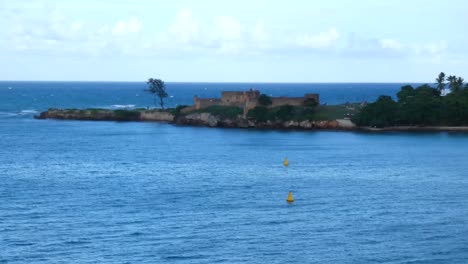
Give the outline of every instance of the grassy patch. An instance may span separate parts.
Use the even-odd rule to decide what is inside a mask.
[[[350,104],[342,105],[344,104],[340,105],[322,105],[315,108],[315,111],[312,117],[312,120],[329,120],[342,119],[347,117],[351,117],[358,113],[362,107],[358,104]]]
[[[211,106],[206,108],[197,110],[196,112],[203,113],[203,112],[218,116],[222,118],[235,118],[239,115],[243,115],[243,111],[241,108],[233,106]]]
[[[341,119],[352,116],[360,111],[360,107],[359,104],[349,104],[345,105],[331,105],[329,106],[325,105],[314,107],[294,106],[286,105],[267,109],[266,107],[256,107],[248,112],[248,118],[259,121],[288,121],[292,120],[296,121],[313,120],[317,121]]]
[[[187,105],[179,105],[175,108],[171,108],[167,110],[176,117],[178,117],[180,114],[182,109],[188,107]]]

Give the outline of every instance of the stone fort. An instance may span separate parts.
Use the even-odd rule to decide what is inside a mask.
[[[206,108],[212,106],[234,106],[242,108],[245,116],[249,110],[259,105],[258,100],[260,93],[258,90],[251,89],[247,91],[223,91],[221,94],[221,98],[200,98],[194,95],[194,104],[193,109],[197,110]],[[320,103],[318,94],[309,93],[304,95],[304,97],[271,97],[272,104],[267,107],[271,108],[285,105],[298,106],[303,106],[308,99],[313,99],[318,104]]]

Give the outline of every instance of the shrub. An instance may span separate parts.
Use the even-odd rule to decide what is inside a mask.
[[[180,114],[182,109],[187,107],[187,105],[179,105],[175,108],[170,109],[170,112],[176,117],[178,117]]]
[[[261,94],[258,99],[257,98],[259,104],[262,106],[268,106],[272,104],[271,96],[270,98],[269,96],[265,94]]]
[[[318,105],[317,101],[313,98],[307,98],[304,102],[304,106],[309,107],[316,107]]]
[[[290,105],[283,105],[282,107],[281,105],[276,113],[276,118],[280,120],[290,120],[294,118],[294,107]]]
[[[250,110],[249,109],[248,115],[247,113],[248,118],[254,119],[254,120],[262,122],[266,122],[269,118],[269,112],[267,108],[263,106],[258,106],[254,108]]]
[[[138,120],[140,117],[140,113],[139,111],[131,110],[114,110],[114,113],[117,121],[129,121]]]
[[[198,110],[198,112],[204,112],[212,114],[218,116],[222,118],[237,118],[238,116],[243,114],[243,110],[241,108],[234,106],[222,106],[214,105],[216,106],[212,106],[202,109]]]

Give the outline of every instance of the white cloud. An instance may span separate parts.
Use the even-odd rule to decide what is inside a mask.
[[[189,43],[193,41],[197,41],[199,37],[199,21],[192,14],[191,10],[187,9],[183,9],[178,12],[174,21],[170,26],[168,30],[169,36],[172,39],[185,43]]]
[[[402,49],[403,47],[403,46],[399,41],[392,39],[380,39],[379,41],[381,48],[386,49],[396,50],[398,51]]]
[[[83,23],[79,21],[72,23],[71,26],[71,30],[75,32],[78,31],[80,31],[82,29],[83,25]]]
[[[297,54],[320,54],[328,56],[353,56],[363,58],[443,58],[444,54],[448,54],[449,50],[446,42],[411,43],[391,36],[377,38],[350,33],[348,38],[342,36],[341,32],[335,27],[327,29],[317,29],[317,35],[288,29],[272,30],[271,26],[260,18],[252,23],[247,23],[231,15],[223,15],[212,17],[198,17],[189,9],[181,9],[175,15],[167,28],[155,31],[151,28],[145,28],[145,34],[137,34],[143,31],[142,22],[136,17],[128,17],[109,23],[84,20],[72,20],[58,12],[52,13],[47,17],[34,20],[19,20],[9,29],[11,34],[4,38],[4,46],[16,47],[16,50],[27,51],[37,51],[49,54],[61,53],[80,54],[125,54],[141,56],[156,56],[179,57],[188,55],[192,56],[203,56],[216,54],[237,55],[267,54],[272,55],[297,56]]]
[[[432,43],[434,42],[427,43],[405,42],[401,40],[393,38],[376,38],[366,37],[353,33],[349,35],[347,43],[341,48],[341,54],[348,56],[357,56],[363,58],[367,57],[370,58],[385,58],[430,59],[439,58],[447,53],[448,50],[447,45],[444,41]]]
[[[138,18],[132,17],[127,20],[121,20],[116,23],[112,30],[112,34],[115,35],[125,35],[131,33],[139,33],[142,27],[141,23]]]
[[[340,35],[336,28],[330,28],[328,31],[320,33],[316,35],[312,35],[306,34],[303,35],[298,38],[298,44],[301,46],[316,49],[324,48],[328,48],[334,46],[337,42],[338,38],[339,40]]]
[[[436,42],[421,44],[411,46],[413,47],[414,54],[415,53],[419,55],[427,55],[438,56],[445,52],[446,51],[448,47],[446,42],[444,41],[439,41],[441,42]]]
[[[253,28],[251,32],[251,35],[254,42],[259,43],[265,43],[268,39],[268,35],[265,29],[265,21],[263,20],[258,20],[256,24]]]
[[[233,17],[229,16],[219,16],[214,19],[214,25],[213,34],[216,39],[219,39],[229,41],[233,41],[241,39],[242,31],[242,27],[239,21]]]
[[[145,47],[150,47],[156,52],[163,53],[171,52],[178,53],[182,52],[213,53],[236,53],[240,52],[249,40],[245,39],[243,27],[239,21],[233,17],[229,16],[218,16],[211,19],[205,17],[204,23],[197,17],[193,15],[191,9],[182,9],[176,15],[174,20],[165,32],[161,33],[152,44],[145,43]]]

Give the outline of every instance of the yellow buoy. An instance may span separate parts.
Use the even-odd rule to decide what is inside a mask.
[[[294,201],[294,199],[291,191],[290,193],[289,191],[288,196],[286,201],[289,203],[295,202]]]
[[[283,162],[283,164],[286,168],[289,164],[288,158],[285,158]]]

